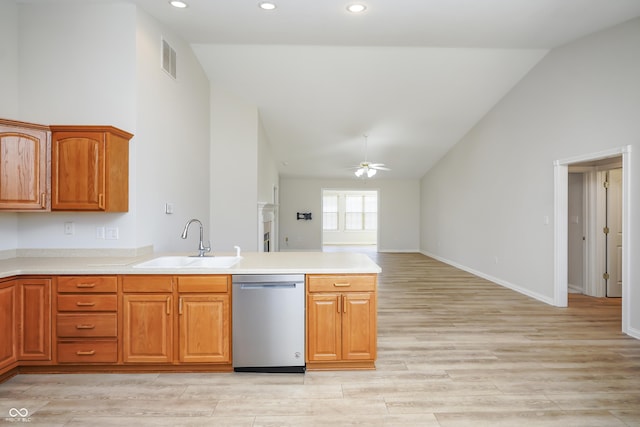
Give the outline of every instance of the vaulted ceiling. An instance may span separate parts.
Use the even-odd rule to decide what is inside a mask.
[[[354,177],[350,167],[364,160],[364,134],[368,135],[368,160],[385,164],[393,170],[377,174],[376,179],[418,179],[456,143],[552,49],[594,32],[640,16],[640,0],[362,0],[367,7],[365,13],[353,14],[345,8],[358,0],[275,0],[276,10],[266,11],[258,7],[259,0],[186,0],[188,8],[175,10],[166,0],[129,0],[170,28],[192,45],[211,82],[256,106],[282,175],[341,178]]]

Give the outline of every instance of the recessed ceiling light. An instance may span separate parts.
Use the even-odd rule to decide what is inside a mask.
[[[187,3],[177,0],[172,0],[168,2],[174,7],[179,8],[184,8],[188,7]]]
[[[366,5],[360,3],[357,3],[349,5],[348,4],[347,9],[348,11],[354,13],[360,13],[364,12],[367,8]]]
[[[266,2],[261,2],[259,3],[259,7],[264,10],[273,10],[277,7],[275,3],[271,2],[268,2],[264,1]]]

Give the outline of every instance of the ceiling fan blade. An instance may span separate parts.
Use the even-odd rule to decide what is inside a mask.
[[[390,171],[391,169],[385,166],[383,165],[385,164],[374,164],[369,166],[370,168],[380,170],[386,171]]]

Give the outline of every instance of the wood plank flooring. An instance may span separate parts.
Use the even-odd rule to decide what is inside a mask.
[[[131,374],[19,375],[0,385],[0,425],[28,421],[31,426],[120,426],[124,425],[167,426],[435,426],[443,427],[510,426],[640,426],[640,342],[621,333],[620,299],[596,299],[570,294],[570,308],[554,308],[419,254],[368,254],[384,268],[379,280],[378,359],[376,371],[334,372],[309,372],[301,374]],[[27,408],[29,417],[10,416],[11,408]]]

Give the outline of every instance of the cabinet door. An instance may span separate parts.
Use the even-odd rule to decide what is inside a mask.
[[[172,342],[173,338],[172,305],[172,296],[168,294],[143,295],[139,294],[124,294],[123,299],[123,359],[125,363],[172,363]]]
[[[17,361],[17,348],[16,308],[16,284],[14,280],[8,282],[0,283],[0,374],[3,368],[9,366]]]
[[[105,138],[104,133],[96,132],[54,132],[52,139],[52,209],[65,210],[104,210],[105,184]]]
[[[6,125],[0,122],[0,210],[14,210],[21,211],[48,210],[49,190],[47,169],[49,156],[49,133],[45,130],[32,129]]]
[[[51,279],[18,279],[18,286],[19,295],[18,314],[19,337],[18,360],[51,360]]]
[[[220,295],[181,295],[179,302],[180,346],[180,361],[190,363],[230,362],[230,298],[228,294]]]
[[[342,360],[375,360],[377,343],[376,308],[376,297],[374,293],[344,293],[342,298]]]
[[[307,304],[307,361],[336,361],[341,359],[341,313],[342,309],[341,305],[342,299],[340,294],[328,294],[321,293],[317,294],[309,294]]]

